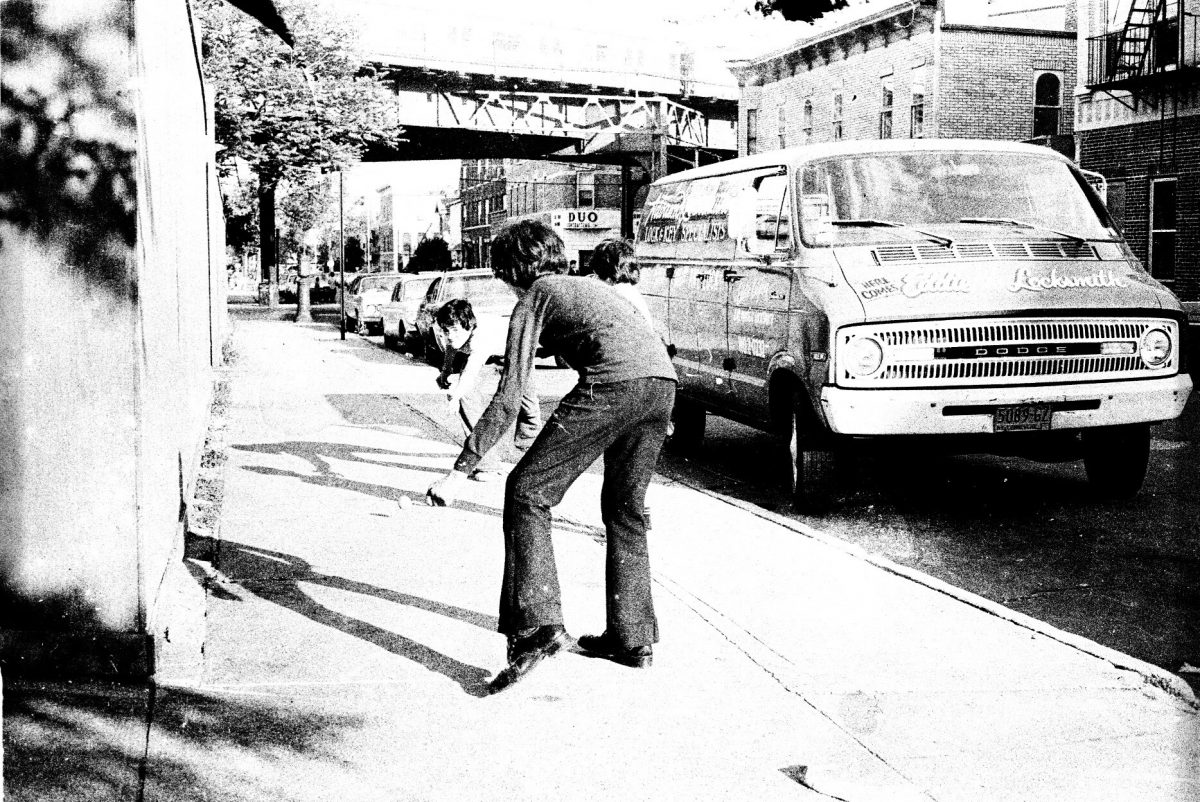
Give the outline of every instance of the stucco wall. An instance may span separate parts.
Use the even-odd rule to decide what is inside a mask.
[[[220,207],[213,204],[213,146],[186,1],[81,0],[28,21],[33,54],[25,63],[5,63],[5,88],[48,98],[47,114],[61,95],[73,93],[84,110],[59,127],[63,141],[31,142],[23,170],[31,175],[28,202],[46,206],[40,219],[6,222],[0,246],[13,302],[0,319],[0,370],[5,416],[0,436],[0,659],[6,672],[51,671],[139,674],[151,669],[150,637],[159,590],[168,566],[181,555],[183,511],[195,474],[211,396],[211,368],[223,341],[224,307]],[[55,41],[69,41],[71,52],[87,54],[82,68],[54,52]],[[60,151],[71,154],[69,172],[56,172]],[[93,95],[77,94],[80,85],[95,86]]]

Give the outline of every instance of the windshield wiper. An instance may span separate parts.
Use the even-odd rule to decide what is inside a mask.
[[[972,224],[984,224],[1005,225],[1041,231],[1059,236],[1078,243],[1083,243],[1087,241],[1084,237],[1017,219],[1003,218],[981,218],[970,217],[961,219],[957,222]]]
[[[915,228],[907,224],[892,221],[864,218],[857,219],[845,219],[829,221],[833,226],[850,227],[878,227],[899,228],[917,233],[936,243],[949,247],[953,245],[953,240],[948,238]]]

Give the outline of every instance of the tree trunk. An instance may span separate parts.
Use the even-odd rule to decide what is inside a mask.
[[[258,196],[260,243],[260,280],[268,282],[268,306],[273,308],[278,306],[278,277],[276,268],[275,211],[275,182],[260,176]]]

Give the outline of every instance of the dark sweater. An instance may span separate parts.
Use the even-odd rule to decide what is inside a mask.
[[[496,444],[516,418],[522,395],[528,386],[539,345],[552,355],[560,356],[579,373],[579,384],[605,384],[639,378],[655,377],[676,381],[677,376],[659,336],[655,333],[646,319],[627,301],[602,282],[590,277],[548,275],[538,278],[516,304],[509,323],[505,356],[506,368],[496,394],[474,428],[454,466],[457,471],[470,472],[489,449]]]

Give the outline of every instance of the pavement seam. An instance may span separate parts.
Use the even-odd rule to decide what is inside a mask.
[[[916,570],[876,555],[805,524],[733,497],[696,485],[681,481],[685,486],[766,520],[777,524],[901,578],[911,581],[986,613],[1070,647],[1087,655],[1106,661],[1116,669],[1136,673],[1143,682],[1176,698],[1195,713],[1200,712],[1200,704],[1190,686],[1182,679],[1167,670],[1013,610],[1005,606]]]
[[[903,780],[906,785],[920,793],[923,798],[937,802],[935,798],[875,750],[824,710],[812,702],[786,675],[800,672],[795,663],[771,647],[750,631],[687,589],[683,585],[660,572],[654,571],[654,580],[657,585],[691,611],[704,623],[790,694],[794,696],[891,772]],[[804,780],[796,780],[807,788],[835,800],[842,798]],[[752,647],[747,641],[753,641]]]

